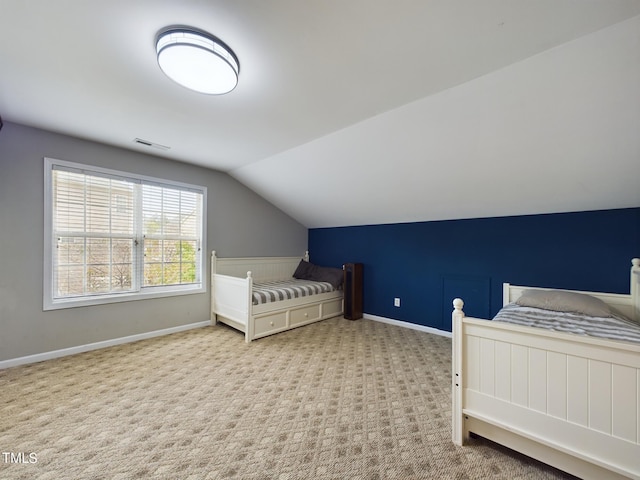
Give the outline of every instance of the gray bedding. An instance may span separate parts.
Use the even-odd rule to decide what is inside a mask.
[[[499,311],[494,320],[519,325],[542,328],[559,332],[570,333],[614,340],[632,342],[640,345],[640,324],[615,314],[609,317],[594,317],[571,312],[562,312],[522,306],[513,303],[507,305]]]
[[[290,280],[266,282],[255,284],[253,286],[253,304],[255,305],[308,296],[323,293],[331,292],[337,290],[328,282],[323,282],[295,279]]]

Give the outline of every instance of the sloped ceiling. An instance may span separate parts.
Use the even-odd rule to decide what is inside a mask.
[[[0,113],[3,119],[226,171],[308,227],[350,225],[640,206],[640,139],[640,0],[528,0],[454,1],[324,0],[320,1],[82,0],[0,0]],[[176,24],[191,25],[219,36],[234,49],[241,62],[240,84],[226,96],[200,96],[174,84],[161,74],[154,56],[154,38],[161,28]],[[136,137],[171,147],[168,151],[145,150],[132,142]]]

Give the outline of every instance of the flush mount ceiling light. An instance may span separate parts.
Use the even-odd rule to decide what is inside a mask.
[[[206,94],[225,94],[234,89],[238,82],[239,62],[232,50],[223,42],[209,33],[189,27],[169,27],[158,34],[156,41],[156,47],[158,63],[163,72],[171,79],[177,83],[189,89]]]

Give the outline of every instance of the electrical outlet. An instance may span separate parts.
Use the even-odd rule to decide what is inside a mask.
[[[396,307],[400,307],[400,298],[396,297],[395,299],[394,297],[394,306]]]

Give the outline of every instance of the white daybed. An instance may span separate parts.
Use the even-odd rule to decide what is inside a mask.
[[[329,292],[258,304],[254,304],[253,297],[254,285],[283,280],[291,280],[301,260],[301,257],[259,257],[237,258],[218,258],[213,250],[211,257],[211,324],[224,323],[244,333],[246,342],[259,338],[343,314],[343,293],[341,289]],[[306,251],[304,260],[309,262],[309,255]]]
[[[606,340],[597,338],[465,317],[462,309],[463,301],[455,298],[453,316],[452,424],[454,444],[463,445],[472,432],[585,479],[624,478],[640,479],[640,345],[630,342]],[[630,295],[584,292],[602,300],[630,319],[640,321],[640,259],[633,259],[631,273]],[[508,304],[517,300],[527,288],[504,284],[503,304]]]

